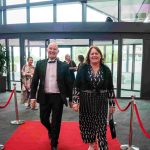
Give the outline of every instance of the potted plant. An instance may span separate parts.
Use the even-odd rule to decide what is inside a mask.
[[[7,71],[6,64],[7,60],[6,51],[5,47],[1,44],[0,45],[0,92],[2,92],[6,91],[6,77],[3,76],[3,73]]]

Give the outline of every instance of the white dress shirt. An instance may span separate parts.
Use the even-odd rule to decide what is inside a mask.
[[[48,62],[51,61],[52,60],[48,60],[47,68],[46,69],[45,85],[45,93],[60,93],[57,82],[57,59],[55,62],[51,63]]]

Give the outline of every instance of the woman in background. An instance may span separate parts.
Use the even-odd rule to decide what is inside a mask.
[[[78,55],[79,65],[78,63],[77,72],[79,70],[84,63],[84,56],[82,55]]]
[[[21,99],[21,103],[27,103],[27,105],[26,109],[33,108],[31,109],[36,109],[36,101],[34,101],[34,104],[33,102],[31,107],[30,103],[31,105],[30,99],[29,97],[31,88],[30,85],[31,87],[32,78],[34,73],[35,67],[33,65],[33,59],[32,57],[28,57],[27,60],[27,64],[25,64],[22,68],[22,72],[21,70],[22,76],[22,88]]]
[[[69,68],[72,80],[73,82],[75,79],[75,72],[77,69],[76,64],[72,59],[71,61],[71,56],[68,54],[66,54],[65,57],[65,61],[69,66]]]

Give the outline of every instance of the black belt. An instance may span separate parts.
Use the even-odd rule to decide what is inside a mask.
[[[109,91],[105,90],[97,90],[99,91],[95,90],[84,90],[80,92],[89,93],[107,93]]]

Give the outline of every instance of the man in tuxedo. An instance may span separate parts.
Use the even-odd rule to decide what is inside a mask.
[[[72,101],[71,103],[72,97],[72,90],[73,82],[70,75],[69,67],[66,63],[62,62],[57,59],[57,55],[59,51],[58,49],[58,45],[54,42],[53,42],[48,45],[47,49],[48,55],[48,59],[41,60],[37,62],[31,85],[31,93],[30,98],[32,99],[36,99],[36,91],[37,93],[37,102],[39,103],[40,109],[40,119],[42,124],[47,128],[48,132],[48,137],[50,138],[51,142],[51,149],[53,150],[57,150],[58,140],[60,131],[61,123],[63,109],[63,105],[64,103],[67,107],[68,106],[67,99],[65,98],[69,97],[69,104],[71,108],[72,106]],[[51,115],[51,120],[50,118]]]

